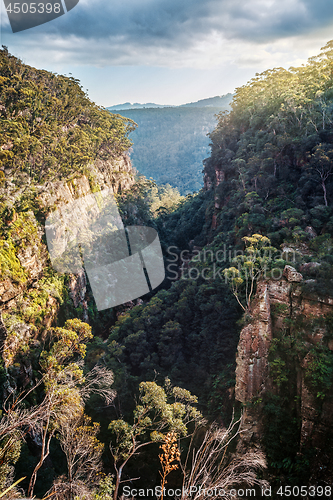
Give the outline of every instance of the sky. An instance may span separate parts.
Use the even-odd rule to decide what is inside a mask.
[[[333,38],[333,2],[329,0],[80,0],[76,6],[64,15],[45,24],[16,33],[12,33],[3,1],[1,0],[1,44],[6,45],[11,53],[20,58],[24,63],[60,74],[72,75],[79,80],[91,99],[99,105],[108,106],[126,102],[154,103],[176,105],[233,92],[235,88],[243,85],[257,73],[273,67],[289,67],[304,64],[309,57],[317,54],[324,45]]]

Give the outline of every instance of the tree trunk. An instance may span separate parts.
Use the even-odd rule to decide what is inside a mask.
[[[116,481],[114,495],[114,500],[117,500],[121,477],[123,465],[117,470],[116,479]]]
[[[324,180],[322,180],[322,186],[324,194],[324,199],[326,208],[328,206],[327,197],[326,187],[325,184]]]
[[[49,418],[46,424],[45,429],[43,435],[42,446],[41,457],[34,470],[29,483],[28,492],[28,497],[31,498],[33,497],[33,493],[37,477],[37,474],[39,470],[42,466],[45,460],[49,454],[49,448],[51,439],[53,435],[53,432],[51,432],[47,440],[47,435],[49,424]]]

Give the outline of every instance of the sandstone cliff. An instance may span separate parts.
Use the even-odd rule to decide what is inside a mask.
[[[109,161],[98,161],[90,165],[86,175],[73,176],[68,180],[56,181],[34,187],[34,210],[10,211],[6,223],[5,236],[0,243],[0,309],[4,315],[1,323],[1,331],[2,355],[6,366],[10,366],[15,358],[16,354],[38,338],[40,332],[54,323],[62,303],[67,300],[71,303],[71,307],[80,308],[82,319],[89,322],[86,295],[86,278],[84,272],[61,277],[51,268],[45,239],[44,221],[47,214],[99,189],[111,189],[115,194],[130,187],[134,182],[134,172],[127,154],[117,160]],[[22,196],[22,189],[16,190],[9,181],[3,188],[8,207],[14,206],[15,201]]]
[[[238,446],[239,451],[249,447],[265,448],[265,434],[270,423],[269,419],[265,414],[265,405],[269,396],[275,396],[277,401],[283,400],[290,412],[294,412],[298,421],[299,435],[294,437],[298,440],[298,452],[311,448],[314,452],[312,475],[314,481],[327,479],[331,473],[333,464],[332,457],[327,457],[327,440],[333,431],[333,408],[330,384],[314,378],[321,368],[314,356],[333,350],[333,342],[327,320],[333,314],[333,299],[329,297],[323,298],[307,292],[302,281],[302,276],[290,266],[286,266],[283,279],[262,281],[258,283],[257,290],[252,306],[252,320],[241,330],[236,359],[236,376],[235,399],[243,406],[244,416],[244,431]],[[281,355],[283,349],[287,351],[285,356]],[[264,449],[269,456],[271,450]]]

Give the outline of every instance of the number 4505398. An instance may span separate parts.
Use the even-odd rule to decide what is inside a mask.
[[[40,14],[45,13],[49,14],[53,12],[57,14],[61,12],[61,3],[50,4],[52,3],[44,3],[40,2],[38,3],[10,3],[6,9],[7,13],[13,13],[17,14],[21,13],[25,14],[28,13],[33,14],[38,13]]]
[[[307,496],[308,497],[331,497],[332,488],[329,486],[322,487],[324,486],[300,486],[302,487],[296,486],[293,487],[289,486],[281,486],[277,491],[277,495],[280,495],[282,497],[288,497],[292,496],[292,498],[303,497]]]

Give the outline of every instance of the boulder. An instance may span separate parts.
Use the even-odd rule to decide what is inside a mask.
[[[288,282],[301,282],[303,279],[303,277],[301,273],[298,273],[294,267],[287,265],[286,265],[283,272],[283,276],[287,279]]]

